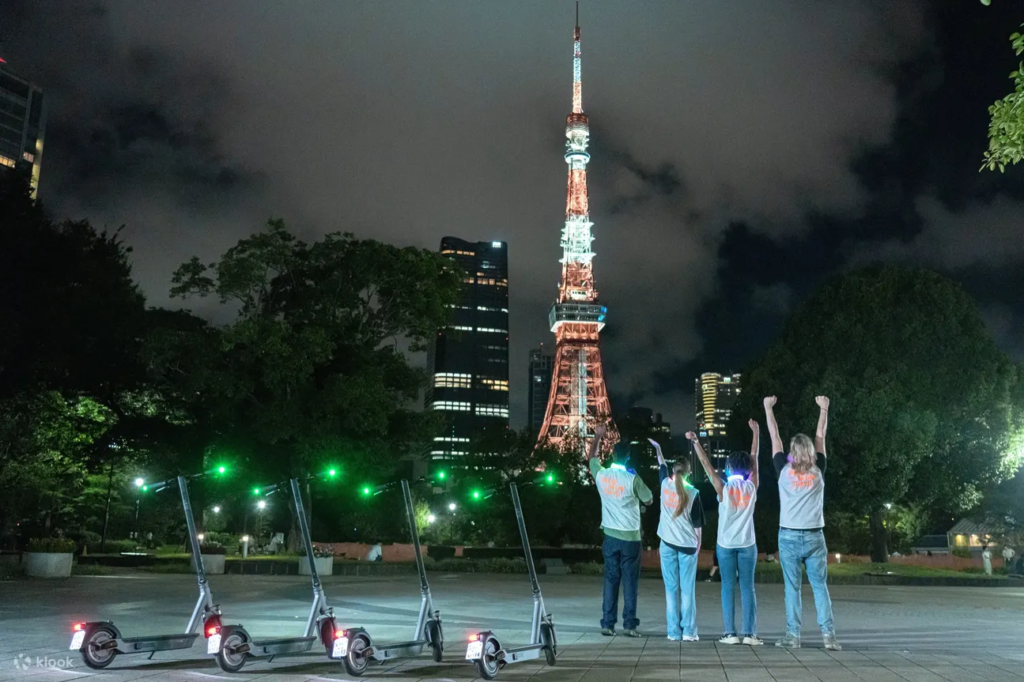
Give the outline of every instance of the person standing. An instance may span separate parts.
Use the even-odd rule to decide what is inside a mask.
[[[983,545],[982,550],[983,569],[986,576],[990,576],[993,574],[992,563],[992,553],[987,543]]]
[[[1008,574],[1011,570],[1012,560],[1016,553],[1015,553],[1014,549],[1007,544],[1003,546],[1002,553],[1002,557],[1004,561],[1004,568]]]
[[[774,395],[763,400],[773,451],[773,463],[777,474],[780,502],[779,559],[784,579],[787,628],[785,636],[776,642],[776,646],[791,649],[801,648],[802,576],[804,566],[814,595],[818,621],[826,650],[842,650],[835,636],[832,606],[827,585],[827,548],[824,536],[823,504],[825,484],[824,476],[827,462],[825,440],[830,402],[826,396],[816,396],[819,414],[814,442],[805,434],[798,434],[791,439],[789,457],[785,453],[773,409],[777,399]]]
[[[692,443],[707,475],[716,490],[719,504],[718,533],[716,552],[720,566],[724,635],[717,641],[722,644],[744,644],[752,646],[763,645],[756,628],[757,609],[754,581],[757,559],[757,549],[753,519],[759,480],[757,457],[759,446],[759,424],[751,419],[749,423],[753,435],[750,453],[739,451],[731,453],[727,459],[724,483],[712,464],[693,431],[685,435]],[[738,581],[742,603],[742,630],[735,629],[735,594]]]
[[[651,505],[654,495],[638,475],[627,470],[629,447],[627,443],[617,443],[613,449],[611,466],[602,468],[599,458],[600,445],[605,433],[605,427],[600,425],[596,428],[589,455],[589,469],[595,481],[600,497],[602,509],[601,528],[604,534],[602,550],[604,562],[603,614],[601,621],[601,635],[614,637],[618,613],[618,597],[621,583],[623,595],[623,635],[630,637],[641,637],[638,631],[639,621],[636,615],[641,552],[641,534],[640,505]]]
[[[661,514],[657,533],[661,541],[659,551],[663,581],[665,585],[667,634],[669,641],[699,642],[696,620],[695,586],[698,554],[700,549],[704,514],[698,491],[686,479],[690,472],[690,462],[685,458],[677,460],[670,469],[663,456],[661,446],[654,439],[649,439],[656,452],[659,468]]]

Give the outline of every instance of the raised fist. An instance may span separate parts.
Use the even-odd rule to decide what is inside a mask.
[[[830,401],[827,396],[817,396],[815,399],[816,404],[823,410],[829,410]]]
[[[755,432],[755,433],[759,431],[759,424],[756,420],[752,419],[748,420],[748,425],[753,432]]]
[[[686,438],[691,441],[697,441],[697,435],[692,431],[688,431],[685,435]]]
[[[777,402],[777,396],[769,396],[765,397],[763,401],[765,408],[770,408],[774,406]]]
[[[603,438],[606,432],[606,426],[603,424],[598,424],[595,428],[595,435],[599,438]]]

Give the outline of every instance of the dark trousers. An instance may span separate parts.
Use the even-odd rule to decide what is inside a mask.
[[[621,583],[624,601],[623,608],[623,625],[625,629],[634,629],[638,627],[639,621],[636,616],[639,574],[640,570],[641,546],[640,541],[623,541],[606,535],[603,542],[604,573],[603,616],[601,622],[601,628],[614,628],[617,621],[619,588]]]

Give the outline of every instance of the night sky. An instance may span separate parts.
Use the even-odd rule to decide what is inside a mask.
[[[1024,168],[977,173],[986,144],[987,106],[1010,91],[1016,61],[1007,38],[1024,19],[1018,0],[996,0],[989,9],[972,0],[633,2],[585,0],[582,4],[583,106],[592,121],[589,176],[597,287],[610,312],[603,348],[614,410],[639,404],[664,412],[680,432],[693,423],[693,379],[702,371],[738,371],[771,343],[792,308],[831,273],[881,259],[931,265],[958,278],[976,296],[994,337],[1015,359],[1024,360],[1024,228]],[[2,0],[0,36],[8,66],[46,89],[49,116],[40,195],[57,217],[87,217],[100,227],[124,226],[138,278],[151,305],[167,305],[171,272],[194,253],[208,261],[272,217],[282,217],[306,240],[332,230],[436,249],[442,236],[509,241],[513,427],[525,422],[527,351],[554,336],[546,329],[547,310],[556,293],[565,198],[564,119],[571,107],[573,2],[569,0],[407,2]],[[188,302],[197,313],[210,314],[209,302]]]

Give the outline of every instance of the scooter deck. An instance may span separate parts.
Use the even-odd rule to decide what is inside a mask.
[[[184,634],[184,633],[169,635],[140,636],[132,637],[122,637],[120,641],[129,646],[130,651],[134,652],[145,651],[159,651],[191,648],[199,633]]]
[[[531,645],[504,650],[504,661],[507,663],[515,663],[523,661],[539,659],[543,654],[544,644],[533,644]]]
[[[310,650],[319,638],[314,636],[312,637],[303,637],[285,638],[250,642],[250,655],[279,655],[291,653],[302,653]]]
[[[372,657],[376,660],[385,660],[393,658],[398,658],[414,656],[418,655],[423,652],[428,643],[425,639],[412,641],[386,644],[381,645],[377,644],[373,644],[373,653]]]

